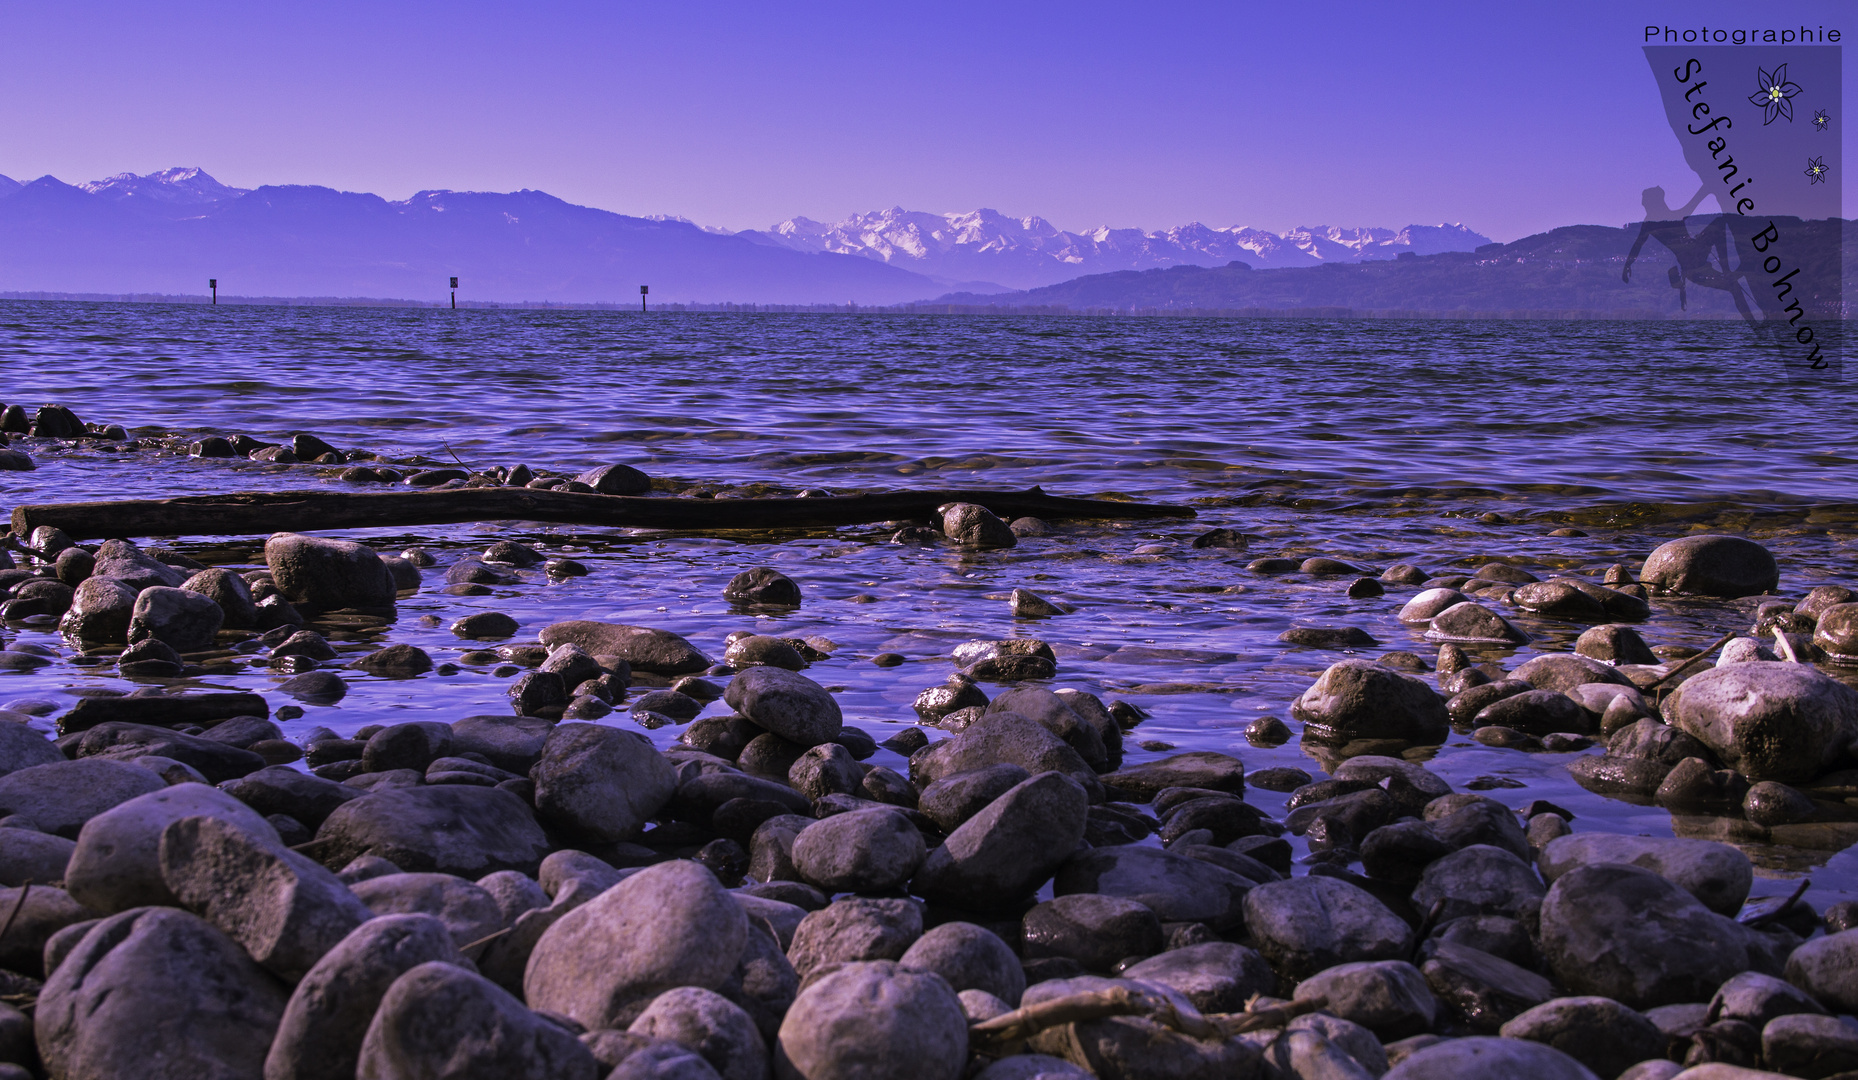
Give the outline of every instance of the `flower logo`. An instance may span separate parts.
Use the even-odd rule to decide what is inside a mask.
[[[1771,73],[1758,67],[1758,92],[1750,96],[1749,102],[1764,109],[1764,126],[1771,123],[1777,116],[1784,116],[1791,122],[1793,118],[1793,111],[1790,99],[1801,92],[1801,87],[1786,80],[1787,64],[1781,64]]]
[[[1809,158],[1806,174],[1809,178],[1809,183],[1824,183],[1829,170],[1822,157]]]
[[[1815,129],[1822,132],[1828,130],[1830,121],[1829,115],[1822,109],[1816,111],[1812,119],[1812,123]]]

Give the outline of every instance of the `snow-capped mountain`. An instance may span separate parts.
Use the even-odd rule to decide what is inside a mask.
[[[247,194],[248,190],[224,185],[199,168],[172,168],[140,176],[128,172],[75,186],[92,194],[119,201],[129,200],[146,201],[177,205],[200,205],[213,203]]]
[[[798,250],[856,255],[909,269],[943,283],[979,292],[987,282],[1010,288],[1032,288],[1091,274],[1184,265],[1217,266],[1237,259],[1262,269],[1393,258],[1408,251],[1420,254],[1471,250],[1491,240],[1462,225],[1410,226],[1397,231],[1381,228],[1301,227],[1281,235],[1243,226],[1217,228],[1195,223],[1154,232],[1103,227],[1081,233],[1063,231],[1037,215],[1017,219],[989,209],[939,215],[895,207],[828,224],[797,216],[767,230],[741,233],[743,237]]]

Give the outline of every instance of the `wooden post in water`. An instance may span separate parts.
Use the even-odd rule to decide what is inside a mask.
[[[649,291],[649,286],[645,285],[640,285],[639,290],[641,297],[641,313],[647,313],[647,302],[646,297]]]
[[[451,292],[451,309],[456,310],[456,291],[459,286],[459,280],[457,276],[451,276],[449,280]]]
[[[216,306],[217,300],[217,278],[209,278],[209,286],[212,291],[212,295],[211,304]]]

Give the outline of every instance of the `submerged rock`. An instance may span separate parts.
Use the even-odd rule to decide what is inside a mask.
[[[1449,720],[1444,704],[1433,690],[1423,682],[1367,660],[1344,660],[1330,666],[1292,706],[1292,715],[1305,723],[1305,737],[1320,742],[1343,743],[1358,739],[1395,739],[1421,744],[1441,744],[1449,733]]]
[[[1652,591],[1734,598],[1772,591],[1778,585],[1778,567],[1772,554],[1760,544],[1742,537],[1715,535],[1695,535],[1668,542],[1655,549],[1647,559],[1641,572],[1641,581]]]

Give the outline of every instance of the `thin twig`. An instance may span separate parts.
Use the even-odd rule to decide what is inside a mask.
[[[19,896],[4,923],[0,925],[0,939],[4,939],[25,904],[33,883],[28,879],[22,885]]]
[[[449,445],[449,441],[442,444],[447,454],[453,458],[454,462],[467,471],[472,471],[471,467],[462,461]]]
[[[1215,1014],[1207,1018],[1228,1037],[1256,1030],[1286,1026],[1296,1017],[1325,1008],[1327,1004],[1326,997],[1317,997],[1312,999],[1294,1000],[1279,1006],[1233,1014]]]
[[[1811,879],[1802,879],[1785,901],[1785,902],[1770,910],[1746,919],[1742,924],[1751,928],[1760,928],[1778,920],[1783,917],[1804,894],[1812,884]]]
[[[460,953],[469,954],[470,950],[486,945],[510,933],[515,927],[506,927],[460,947]]]
[[[1738,631],[1730,631],[1718,640],[1685,661],[1680,665],[1645,687],[1640,692],[1649,692],[1700,663],[1712,653],[1740,635]]]
[[[1777,626],[1772,630],[1779,650],[1788,662],[1799,663],[1799,659],[1785,633]]]
[[[1445,908],[1446,899],[1440,898],[1433,903],[1415,933],[1414,944],[1410,958],[1416,963],[1419,955]]]

